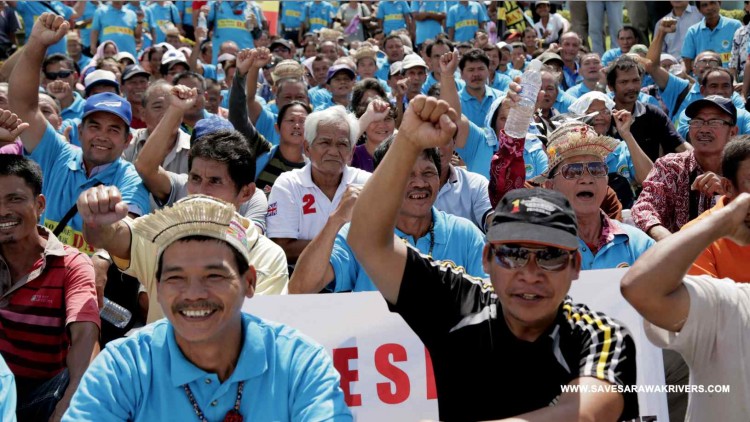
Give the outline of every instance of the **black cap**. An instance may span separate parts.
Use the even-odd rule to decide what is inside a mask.
[[[124,82],[135,76],[145,76],[146,78],[150,78],[151,74],[143,68],[136,64],[126,66],[120,79]]]
[[[292,49],[292,43],[289,41],[283,38],[279,38],[270,43],[269,51],[273,51],[275,47],[280,46],[284,47],[290,51],[291,53]]]
[[[564,195],[554,190],[539,188],[529,189],[523,188],[513,190],[507,193],[498,204],[487,234],[487,239],[494,243],[530,243],[562,248],[568,250],[577,250],[579,246],[577,218],[572,207]]]
[[[713,106],[718,108],[728,114],[732,119],[734,125],[737,121],[737,110],[731,99],[729,99],[716,95],[712,95],[692,102],[685,110],[686,116],[692,119],[696,116],[701,109],[707,106]]]
[[[564,66],[564,63],[562,59],[558,54],[551,52],[547,51],[538,56],[537,59],[543,63],[543,64],[547,64],[553,61],[557,62],[562,66]]]

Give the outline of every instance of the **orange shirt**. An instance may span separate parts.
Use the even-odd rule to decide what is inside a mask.
[[[727,238],[722,238],[717,240],[707,247],[699,256],[688,271],[688,275],[709,275],[716,278],[729,278],[737,282],[750,282],[750,246],[740,246]],[[715,206],[703,213],[694,220],[685,225],[682,229],[691,225],[697,221],[724,207],[727,203],[726,197],[722,196],[717,202]]]

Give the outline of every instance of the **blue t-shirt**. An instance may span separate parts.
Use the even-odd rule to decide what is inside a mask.
[[[181,13],[181,19],[183,26],[192,26],[192,18],[193,14],[192,3],[191,1],[179,1],[175,2],[179,12]]]
[[[525,141],[523,155],[525,167],[526,180],[531,179],[541,174],[547,170],[548,166],[548,158],[543,144],[539,138],[531,134],[527,134]]]
[[[16,10],[22,19],[25,32],[26,42],[29,40],[33,26],[37,19],[42,13],[49,12],[53,12],[58,15],[64,17],[67,21],[72,16],[73,10],[59,1],[48,2],[49,8],[45,3],[37,1],[20,1],[16,3]],[[46,54],[48,56],[57,53],[67,55],[67,38],[65,35],[60,41],[53,45],[48,47]],[[88,44],[87,40],[84,44]]]
[[[522,72],[518,70],[512,68],[512,65],[509,63],[505,71],[502,71],[498,70],[499,73],[506,76],[510,78],[511,80],[522,76]]]
[[[491,87],[501,92],[507,92],[509,85],[512,81],[510,77],[503,73],[496,70],[493,83],[492,83]]]
[[[326,88],[316,87],[308,90],[308,96],[310,100],[310,105],[313,109],[332,100],[332,94]]]
[[[210,9],[207,18],[210,27],[212,24],[214,33],[212,42],[214,47],[212,50],[212,64],[217,64],[218,54],[220,49],[218,48],[223,42],[231,40],[235,42],[240,50],[248,48],[254,48],[254,40],[250,32],[245,25],[245,11],[246,7],[253,7],[253,13],[255,13],[258,23],[261,23],[261,12],[255,7],[244,1],[236,3],[229,1],[223,1],[220,3],[213,1],[209,2]]]
[[[144,7],[141,3],[145,3],[141,1],[138,4],[128,3],[123,7],[133,11],[137,15],[139,11],[142,11],[144,15],[142,27],[142,40],[141,51],[153,45],[153,40],[150,32],[152,28],[156,28],[156,22],[153,16],[152,10],[148,7]]]
[[[166,37],[165,30],[170,22],[176,26],[182,24],[178,8],[170,2],[164,4],[164,7],[157,2],[147,7],[151,11],[155,24],[156,39],[155,42],[158,43],[165,42]]]
[[[711,50],[719,54],[721,57],[723,67],[728,67],[730,59],[734,34],[743,24],[739,21],[721,16],[716,27],[712,30],[707,27],[704,18],[698,24],[691,26],[688,30],[682,45],[681,56],[690,59],[695,59],[699,53],[707,50]]]
[[[429,19],[416,21],[416,45],[420,45],[429,39],[433,39],[443,32],[443,28],[440,21]],[[447,5],[445,1],[431,1],[415,0],[411,2],[411,13],[422,12],[427,12],[447,14]]]
[[[433,207],[432,212],[434,224],[434,245],[432,251],[432,257],[437,260],[441,260],[465,268],[466,273],[481,278],[486,277],[482,265],[482,254],[478,253],[484,246],[484,235],[470,220],[448,214]],[[377,291],[376,287],[357,260],[346,241],[350,225],[347,223],[337,234],[329,262],[334,269],[335,279],[333,286],[334,292],[353,291]],[[413,237],[406,234],[395,228],[395,234],[409,244],[417,248],[424,254],[429,254],[430,246],[433,242],[429,233],[419,239],[415,246]]]
[[[578,84],[568,89],[565,93],[571,96],[576,99],[591,91],[588,87],[581,82],[581,83]]]
[[[81,119],[83,115],[83,109],[86,101],[81,95],[74,91],[73,96],[74,100],[70,106],[66,108],[61,111],[61,116],[63,120],[72,119]]]
[[[477,125],[470,121],[469,126],[469,133],[465,144],[463,148],[456,148],[456,151],[461,157],[466,164],[468,170],[472,172],[477,173],[489,179],[490,167],[492,157],[497,150],[498,146],[498,142],[495,136],[488,136],[487,131],[492,131],[493,128]]]
[[[100,7],[95,14],[92,29],[98,31],[99,35],[99,45],[106,41],[113,41],[118,47],[119,51],[127,52],[131,54],[135,57],[137,55],[135,39],[135,33],[138,19],[135,12],[124,7],[119,11],[111,5],[106,7]]]
[[[582,257],[581,270],[609,269],[631,267],[636,260],[640,256],[650,247],[656,242],[643,232],[635,227],[610,219],[609,223],[621,229],[624,233],[615,234],[613,239],[603,247],[594,255],[582,239],[579,238],[579,250]]]
[[[278,145],[280,142],[280,135],[275,126],[277,119],[277,115],[270,110],[269,110],[268,106],[264,106],[261,111],[255,124],[256,130],[265,137],[267,141],[274,145]]]
[[[93,19],[95,13],[100,6],[93,2],[87,2],[80,20],[83,21]],[[83,46],[90,46],[90,34],[93,23],[93,20],[92,22],[80,29],[79,31],[81,42]],[[84,67],[81,67],[82,70]],[[82,57],[86,57],[85,55]]]
[[[286,1],[281,3],[282,9],[280,20],[280,24],[287,30],[299,30],[303,19],[304,10],[306,6],[306,2],[296,1]]]
[[[448,9],[446,23],[446,28],[454,28],[454,42],[464,42],[473,39],[480,24],[489,20],[487,13],[484,7],[475,1],[469,1],[465,7],[462,3],[455,4]]]
[[[40,165],[43,173],[43,193],[47,199],[46,207],[41,217],[41,223],[52,230],[75,203],[82,192],[98,183],[109,186],[115,185],[120,191],[123,201],[129,205],[130,212],[140,215],[150,212],[149,194],[132,164],[120,158],[112,163],[99,166],[92,171],[93,175],[87,176],[83,161],[83,154],[81,148],[71,145],[47,123],[46,130],[40,142],[29,156]],[[90,256],[94,250],[83,238],[82,229],[82,220],[80,214],[76,214],[68,223],[66,227],[58,237],[62,242],[77,248]]]
[[[602,55],[601,60],[603,66],[607,66],[610,63],[614,61],[622,55],[622,50],[619,48],[613,48],[608,50]]]
[[[379,79],[379,80],[388,81],[390,74],[390,63],[386,60],[382,60],[378,65],[379,67],[375,74],[375,77]]]
[[[606,157],[605,162],[607,164],[610,174],[615,173],[625,178],[633,185],[635,184],[635,169],[629,149],[624,141],[619,141],[618,146]]]
[[[339,376],[327,351],[319,344],[292,328],[243,313],[241,323],[243,343],[236,365],[229,378],[222,382],[215,373],[206,372],[189,361],[177,345],[173,326],[165,318],[153,323],[131,336],[113,341],[99,354],[87,369],[64,417],[64,421],[94,420],[189,421],[196,420],[196,414],[187,397],[183,385],[188,385],[199,407],[204,412],[206,420],[223,420],[228,410],[235,406],[239,382],[245,382],[239,411],[247,421],[311,420],[352,421],[352,415],[345,402]]]
[[[487,114],[493,102],[499,97],[503,95],[502,93],[488,86],[485,86],[485,95],[481,102],[470,94],[466,88],[459,91],[459,96],[461,104],[462,112],[470,121],[481,127],[484,123]]]
[[[567,113],[569,108],[576,100],[576,98],[559,89],[558,90],[558,94],[555,102],[553,105],[554,108],[561,113]]]
[[[14,375],[12,373],[1,355],[0,356],[0,420],[5,421],[16,421],[16,415],[17,395]]]
[[[326,1],[322,1],[319,3],[310,0],[306,5],[303,15],[303,21],[307,22],[307,30],[313,32],[322,28],[330,28],[336,15],[336,11],[333,5],[332,5]]]
[[[427,78],[424,84],[423,84],[421,92],[426,95],[431,87],[436,83],[441,82],[433,76],[432,72],[428,72]],[[464,89],[465,85],[466,85],[464,81],[459,77],[458,79],[454,78],[456,84],[456,88],[459,92]],[[496,81],[497,83],[497,78]],[[494,89],[494,84],[493,87]]]
[[[410,14],[411,10],[406,2],[401,0],[386,0],[380,2],[378,6],[376,18],[383,21],[382,22],[383,33],[387,35],[394,31],[407,27],[406,16]]]

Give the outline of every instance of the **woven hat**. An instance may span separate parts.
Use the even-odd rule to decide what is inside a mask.
[[[360,59],[367,58],[377,59],[377,55],[379,51],[377,47],[372,45],[368,43],[363,43],[360,48],[351,52],[351,56],[357,63]]]
[[[322,28],[318,31],[319,41],[332,41],[337,42],[338,38],[343,36],[343,32],[336,30],[328,28]]]
[[[303,65],[294,60],[286,59],[288,60],[283,60],[277,64],[272,72],[272,78],[274,83],[282,79],[289,78],[302,79],[305,74],[305,70]]]
[[[147,240],[155,245],[157,250],[157,262],[161,260],[161,256],[166,248],[179,239],[191,236],[205,236],[224,241],[237,250],[246,261],[250,264],[249,248],[246,230],[242,223],[241,216],[237,214],[233,205],[212,197],[201,195],[190,195],[177,202],[172,206],[159,210],[135,220],[133,228],[143,235]]]
[[[550,134],[548,138],[547,151],[549,159],[548,169],[542,174],[547,178],[551,171],[567,158],[584,155],[593,155],[599,157],[604,161],[609,154],[619,145],[619,141],[608,136],[598,135],[594,128],[577,120],[570,120],[565,122]]]

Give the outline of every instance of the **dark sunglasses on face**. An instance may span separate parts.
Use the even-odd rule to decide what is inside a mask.
[[[566,179],[576,179],[581,178],[584,174],[584,169],[586,169],[592,177],[607,177],[608,173],[608,166],[603,162],[595,161],[597,162],[575,163],[564,164],[556,174],[561,174]]]
[[[55,72],[44,72],[46,79],[51,80],[63,79],[69,77],[72,73],[73,75],[73,71],[69,70],[61,70],[63,71]]]
[[[526,266],[530,259],[531,255],[535,255],[536,265],[544,271],[553,272],[557,272],[561,271],[567,267],[572,257],[572,251],[551,247],[537,249],[533,249],[511,245],[490,246],[490,251],[494,256],[496,262],[502,267],[506,269],[520,269]]]

